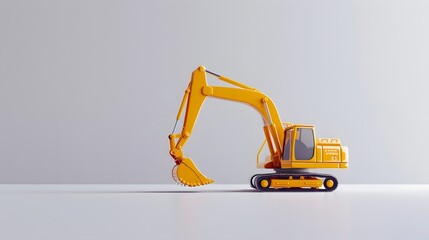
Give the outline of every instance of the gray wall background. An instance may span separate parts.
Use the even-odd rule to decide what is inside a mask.
[[[339,137],[350,150],[350,166],[348,170],[322,171],[335,174],[344,183],[429,183],[427,145],[429,111],[427,90],[429,75],[429,1],[382,1],[378,0],[356,1],[333,0],[251,1],[47,1],[0,0],[0,183],[172,183],[170,172],[174,164],[168,153],[168,140],[183,93],[190,79],[191,72],[200,65],[259,89],[267,94],[275,101],[283,121],[316,124],[318,137]],[[185,149],[186,155],[192,158],[203,173],[221,183],[247,183],[250,176],[258,171],[255,167],[255,155],[263,139],[261,119],[254,110],[244,105],[207,98],[193,134]]]

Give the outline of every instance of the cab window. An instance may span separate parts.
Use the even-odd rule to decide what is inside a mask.
[[[294,148],[295,159],[298,160],[308,160],[312,159],[314,152],[314,137],[313,130],[310,128],[297,128],[296,132]]]
[[[292,133],[293,132],[292,129],[287,129],[285,133],[285,138],[283,152],[283,160],[290,160],[291,139]]]

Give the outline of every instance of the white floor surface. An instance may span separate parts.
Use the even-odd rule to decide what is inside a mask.
[[[264,193],[255,191],[246,185],[223,185],[213,184],[197,188],[187,188],[176,185],[0,185],[0,239],[9,240],[39,240],[119,239],[123,240],[144,239],[199,239],[203,240],[212,239],[220,240],[229,239],[267,239],[271,240],[310,239],[429,239],[429,185],[340,185],[336,191],[329,193]]]

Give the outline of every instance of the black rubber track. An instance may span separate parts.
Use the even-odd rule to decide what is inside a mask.
[[[337,184],[332,188],[328,189],[302,188],[263,188],[257,185],[253,187],[253,182],[257,183],[259,182],[258,180],[262,178],[277,179],[287,179],[291,176],[295,179],[299,179],[301,176],[306,177],[323,178],[321,179],[332,178],[336,180],[334,176],[326,174],[310,173],[270,173],[266,174],[258,174],[254,175],[251,179],[252,183],[251,186],[260,191],[269,192],[329,192],[333,191],[337,188]]]
[[[253,175],[250,180],[250,184],[252,188],[256,189],[256,187],[253,182],[255,177],[258,175]]]

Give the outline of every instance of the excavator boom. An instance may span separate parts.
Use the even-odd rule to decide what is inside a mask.
[[[212,179],[208,178],[201,173],[190,158],[184,156],[182,150],[185,144],[190,137],[200,111],[206,97],[211,97],[243,103],[253,107],[262,117],[264,124],[264,131],[273,161],[268,164],[270,168],[280,167],[280,164],[284,135],[282,123],[276,108],[274,104],[270,98],[256,89],[235,81],[229,78],[214,73],[206,70],[202,65],[192,73],[191,80],[186,90],[176,118],[176,122],[172,134],[169,135],[170,143],[170,154],[177,164],[173,169],[173,178],[179,183],[188,186],[197,186],[212,183]],[[229,87],[207,86],[206,73],[212,75],[222,81],[229,83],[236,87]],[[185,117],[181,133],[175,134],[175,129],[181,116],[185,109]]]

